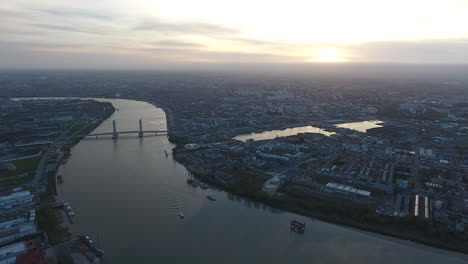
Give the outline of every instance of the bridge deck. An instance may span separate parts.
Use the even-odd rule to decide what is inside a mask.
[[[168,133],[168,131],[162,130],[145,130],[141,131],[138,130],[134,131],[117,131],[117,134],[139,134],[140,132],[144,134],[153,133]],[[101,133],[94,133],[83,135],[76,135],[73,137],[80,137],[97,136],[112,135],[115,133],[111,132],[105,132]]]

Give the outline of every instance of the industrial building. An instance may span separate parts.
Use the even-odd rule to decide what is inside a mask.
[[[337,193],[339,193],[347,195],[357,195],[365,197],[370,197],[371,193],[371,192],[358,189],[355,188],[350,186],[336,183],[331,182],[326,185],[326,187],[327,189]]]
[[[11,244],[0,248],[0,264],[10,264],[17,263],[16,258],[20,255],[24,254],[27,252],[27,248],[25,243],[23,242],[19,242],[17,243]]]
[[[430,217],[431,209],[431,205],[429,197],[420,195],[416,195],[415,198],[414,216],[419,217],[424,217],[425,219],[429,219]]]
[[[30,263],[39,264],[45,264],[47,263],[44,259],[42,255],[33,241],[28,241],[24,242],[19,242],[11,244],[5,246],[0,248],[0,264],[32,264]]]
[[[8,228],[0,230],[0,243],[5,243],[10,242],[35,233],[37,232],[36,226],[34,222],[25,222],[18,225]]]
[[[9,195],[0,197],[0,209],[9,209],[13,207],[26,204],[32,202],[33,196],[28,190],[24,191],[20,190],[22,191],[14,191]]]

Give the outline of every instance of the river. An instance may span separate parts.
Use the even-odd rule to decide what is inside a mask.
[[[105,250],[105,263],[119,264],[138,263],[323,263],[426,263],[467,263],[468,259],[466,255],[433,248],[407,241],[361,231],[332,224],[273,209],[267,206],[249,201],[213,188],[206,190],[196,189],[186,184],[187,170],[171,158],[170,152],[173,146],[165,136],[146,136],[141,139],[134,135],[124,135],[115,140],[109,138],[85,139],[72,148],[70,161],[58,169],[64,177],[64,183],[58,186],[59,198],[69,202],[75,212],[74,223],[70,229],[74,235],[89,234],[97,244]],[[116,120],[118,130],[137,130],[139,117],[143,119],[144,129],[166,129],[165,114],[162,110],[144,102],[128,100],[110,100],[118,110],[94,131],[105,132],[112,130],[112,119]],[[294,218],[306,222],[306,231],[303,236],[289,231],[289,221]],[[213,202],[205,198],[206,193],[215,196],[217,201]],[[183,211],[186,219],[180,219],[178,213]],[[170,154],[166,158],[165,149]]]

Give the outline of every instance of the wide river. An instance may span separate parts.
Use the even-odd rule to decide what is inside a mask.
[[[468,256],[414,243],[339,226],[281,211],[211,188],[207,190],[196,189],[186,184],[187,170],[171,158],[172,145],[165,136],[146,136],[141,139],[134,135],[126,135],[114,140],[109,138],[85,139],[72,148],[70,161],[60,168],[65,180],[58,188],[60,198],[70,203],[75,212],[74,223],[71,228],[72,234],[89,234],[97,244],[105,250],[105,263],[119,264],[140,263],[339,263],[380,263],[426,263],[467,263]],[[129,100],[108,100],[119,110],[97,128],[95,132],[106,132],[112,130],[112,119],[116,120],[118,130],[137,130],[138,119],[142,117],[144,129],[166,129],[165,112],[147,103]],[[289,221],[295,218],[306,223],[306,231],[303,236],[289,231]],[[205,194],[215,195],[217,201],[213,202],[206,199]],[[186,219],[180,219],[178,213],[183,211]],[[165,149],[170,154],[166,158]]]

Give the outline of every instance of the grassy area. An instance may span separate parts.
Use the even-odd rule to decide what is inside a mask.
[[[0,190],[4,189],[11,188],[24,183],[33,179],[38,165],[39,165],[42,156],[38,156],[33,158],[21,160],[14,161],[13,163],[16,167],[16,171],[6,172],[0,174]],[[21,177],[17,176],[21,175],[26,173],[28,175]]]
[[[58,256],[58,263],[56,264],[73,264],[75,263],[72,257],[68,255],[62,255]]]
[[[99,124],[90,124],[86,127],[81,131],[80,130],[80,134],[86,134],[86,135],[92,132],[98,125]]]
[[[98,126],[94,124],[90,124],[86,126],[82,128],[83,129],[79,131],[78,134],[82,135],[86,135],[92,132],[92,131]],[[74,138],[73,139],[73,144],[77,144],[81,139],[81,138],[76,137]]]
[[[87,123],[80,123],[78,124],[77,124],[70,129],[70,131],[66,134],[69,136],[73,135],[86,127],[90,125]]]
[[[235,191],[241,194],[245,194],[250,195],[255,193],[259,191],[263,185],[270,177],[270,176],[260,173],[252,171],[240,169],[239,170],[233,169],[229,169],[225,171],[232,175],[234,179],[229,186],[231,188]]]
[[[19,174],[27,172],[31,172],[31,171],[35,172],[36,169],[39,164],[42,157],[43,156],[39,156],[34,158],[19,160],[13,162],[13,163],[16,167],[16,173]]]

